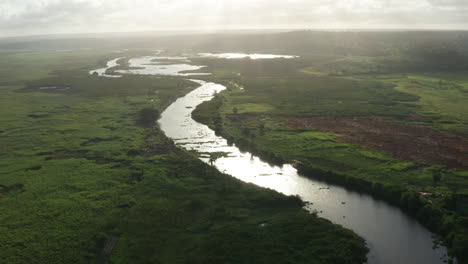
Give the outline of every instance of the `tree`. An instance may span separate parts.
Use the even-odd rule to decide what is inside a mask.
[[[442,175],[445,168],[445,166],[437,165],[439,166],[434,166],[429,170],[432,175],[433,182],[434,186],[437,186],[440,182],[442,178],[443,175]]]
[[[244,127],[242,131],[242,134],[245,136],[249,137],[251,133],[250,134],[250,129],[246,127]]]
[[[265,125],[263,122],[259,124],[259,129],[260,135],[264,135],[265,133]]]
[[[435,171],[437,172],[434,172],[432,176],[433,178],[434,185],[437,186],[439,183],[442,177],[442,173],[439,171]]]
[[[237,107],[233,107],[233,110],[232,110],[234,114],[238,114],[238,108]]]
[[[152,127],[158,119],[160,116],[160,114],[158,110],[152,107],[147,107],[141,110],[140,110],[138,118],[138,124],[145,127]]]

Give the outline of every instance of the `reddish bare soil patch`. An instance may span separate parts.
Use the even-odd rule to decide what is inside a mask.
[[[372,149],[388,153],[398,159],[411,161],[423,164],[436,165],[445,165],[451,168],[457,168],[468,169],[468,136],[459,135],[445,131],[437,131],[422,125],[404,124],[390,118],[379,117],[367,118],[362,117],[348,118],[333,118],[316,117],[312,118],[282,118],[286,123],[296,129],[312,128],[322,132],[332,132],[343,135],[337,139],[347,143],[357,144]]]

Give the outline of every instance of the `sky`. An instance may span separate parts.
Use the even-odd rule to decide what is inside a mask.
[[[0,37],[7,36],[112,32],[154,31],[169,30],[219,30],[242,29],[390,29],[455,29],[468,30],[468,0],[0,0]]]

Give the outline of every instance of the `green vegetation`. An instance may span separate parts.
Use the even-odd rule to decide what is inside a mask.
[[[347,186],[354,189],[367,192],[397,205],[416,217],[431,230],[439,234],[462,263],[468,262],[468,227],[468,173],[466,165],[466,146],[468,122],[466,114],[468,101],[466,73],[457,71],[446,65],[445,72],[421,73],[421,69],[431,69],[436,60],[428,61],[418,66],[419,60],[411,55],[390,68],[381,68],[381,62],[392,60],[392,55],[384,54],[378,55],[352,56],[324,50],[321,56],[303,52],[303,57],[296,60],[242,60],[202,59],[215,74],[211,79],[225,84],[229,89],[213,100],[200,105],[193,114],[195,119],[210,126],[223,136],[237,145],[276,163],[294,163],[304,175]],[[434,145],[419,142],[419,138],[427,136],[421,133],[428,133],[441,142],[447,138],[456,137],[460,139],[444,151],[465,162],[458,164],[449,160],[436,160],[445,154],[437,152],[442,148],[431,149]],[[405,155],[404,145],[407,141],[416,143],[408,145],[416,152],[426,152],[427,156],[417,154]],[[383,144],[391,134],[399,133],[398,129],[405,129],[401,134],[399,141]],[[371,135],[379,138],[367,140],[363,130],[378,131]],[[460,153],[453,152],[459,147],[464,148]],[[404,54],[401,49],[392,52]]]
[[[191,155],[178,149],[157,127],[152,126],[159,115],[172,101],[195,87],[193,83],[174,78],[126,77],[119,79],[106,79],[88,75],[88,70],[102,66],[113,54],[83,51],[58,53],[2,53],[0,63],[0,106],[0,256],[0,263],[249,263],[254,259],[256,263],[361,263],[365,261],[367,249],[363,240],[352,232],[309,213],[302,209],[303,203],[296,197],[289,197],[239,181],[212,168]],[[60,87],[56,89],[39,89],[45,87]]]
[[[461,133],[468,134],[468,120],[466,103],[468,102],[468,80],[465,72],[448,74],[440,73],[421,75],[409,75],[406,80],[394,80],[398,85],[396,89],[420,97],[418,104],[422,108],[417,113],[433,120],[433,127],[437,129],[443,129],[450,130]]]
[[[440,235],[461,264],[468,262],[468,174],[466,165],[467,105],[468,34],[464,32],[324,32],[303,31],[277,34],[217,35],[84,39],[0,41],[0,145],[0,263],[251,263],[252,258],[257,263],[362,263],[367,251],[362,240],[350,231],[304,212],[300,200],[240,182],[216,171],[188,153],[178,150],[158,128],[151,125],[169,104],[195,87],[193,83],[174,78],[158,78],[131,76],[118,79],[107,79],[88,75],[88,70],[103,67],[110,58],[125,57],[114,70],[128,68],[128,58],[150,54],[157,47],[166,49],[170,55],[178,55],[181,51],[265,53],[300,55],[298,59],[279,59],[269,60],[197,58],[192,63],[209,66],[200,71],[215,73],[204,78],[226,84],[230,89],[196,109],[195,117],[238,145],[274,162],[295,163],[303,174],[364,191],[402,207]],[[74,52],[57,52],[68,49],[81,49]]]

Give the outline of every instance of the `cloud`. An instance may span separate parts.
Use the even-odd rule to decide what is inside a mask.
[[[0,4],[0,35],[13,35],[90,32],[116,32],[142,30],[219,28],[249,28],[301,27],[305,28],[324,27],[342,27],[353,28],[360,27],[385,28],[392,27],[425,28],[438,27],[468,29],[468,1],[463,0],[303,0],[138,0],[2,0]]]

